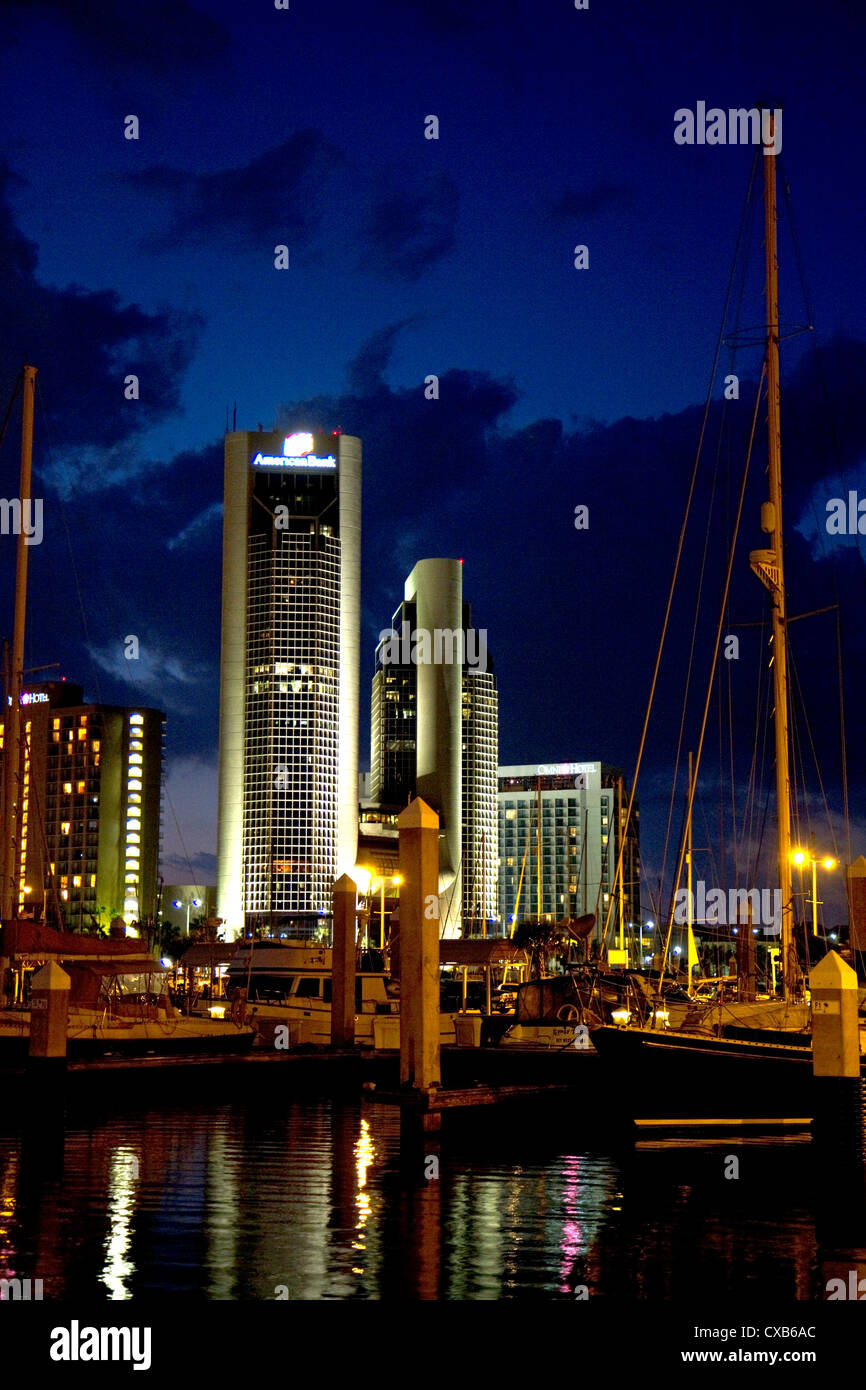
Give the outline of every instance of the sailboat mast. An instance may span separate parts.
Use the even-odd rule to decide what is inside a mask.
[[[2,892],[0,892],[0,922],[7,925],[17,913],[18,895],[16,888],[20,871],[18,860],[20,839],[21,700],[26,612],[26,597],[29,550],[24,526],[25,508],[28,515],[31,490],[32,453],[36,368],[24,365],[22,388],[22,424],[19,499],[21,508],[21,523],[17,540],[13,638],[8,673],[7,704],[5,714],[4,759]],[[0,1003],[4,998],[5,960],[0,960]]]
[[[537,778],[536,794],[537,810],[537,823],[536,827],[537,847],[537,921],[541,922],[542,910],[542,840],[541,836],[542,812],[541,782],[540,774]]]
[[[768,471],[769,499],[762,508],[761,527],[771,538],[761,566],[753,565],[771,594],[772,606],[774,713],[777,814],[778,820],[778,868],[782,907],[781,940],[784,995],[786,999],[797,992],[799,972],[793,952],[793,894],[791,856],[791,817],[789,755],[787,648],[782,513],[777,224],[775,156],[764,149],[764,218],[767,331],[766,346],[768,413]],[[769,144],[773,146],[775,118],[771,112],[769,120]]]
[[[619,875],[618,890],[619,932],[619,947],[621,951],[625,949],[624,898],[624,869]],[[623,832],[622,797],[623,789],[623,779],[620,775],[617,784],[617,822],[618,828],[617,843]]]

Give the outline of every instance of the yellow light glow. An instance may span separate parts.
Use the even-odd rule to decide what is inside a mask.
[[[793,861],[796,865],[801,866],[806,862],[806,855],[802,850],[798,849],[792,854]]]
[[[403,876],[398,873],[392,877],[392,883],[397,886],[401,885],[404,881]]]
[[[834,858],[830,857],[824,859],[823,863],[823,867],[826,869],[831,870],[836,867],[836,862]]]
[[[372,880],[374,876],[374,870],[367,866],[356,865],[354,870],[353,875],[358,891],[363,897],[369,893]]]

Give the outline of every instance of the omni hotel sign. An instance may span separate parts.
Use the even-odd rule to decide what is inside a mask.
[[[283,455],[265,455],[259,452],[250,460],[253,468],[284,468],[296,471],[304,469],[330,470],[337,468],[337,460],[333,455],[319,456],[313,453],[314,441],[312,433],[296,433],[284,438]]]
[[[591,766],[583,763],[562,763],[558,764],[546,764],[537,766],[537,776],[574,777],[574,785],[576,789],[588,789],[587,776]]]

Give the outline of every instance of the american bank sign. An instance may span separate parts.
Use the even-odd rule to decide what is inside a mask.
[[[259,452],[250,460],[253,468],[286,468],[295,471],[306,469],[328,470],[337,468],[337,460],[333,455],[321,456],[313,454],[314,444],[313,434],[308,433],[296,433],[284,438],[283,455],[266,455]]]

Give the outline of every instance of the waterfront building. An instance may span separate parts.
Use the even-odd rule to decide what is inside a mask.
[[[222,596],[217,906],[228,939],[250,930],[302,937],[328,931],[333,880],[355,866],[358,828],[357,771],[360,604],[361,441],[343,434],[235,432],[226,435]]]
[[[19,854],[17,912],[70,930],[104,928],[117,916],[128,924],[157,919],[157,875],[161,841],[161,805],[165,716],[158,710],[142,706],[124,707],[84,702],[82,687],[63,680],[27,686],[22,693],[22,828]]]
[[[516,919],[536,917],[553,921],[596,913],[595,941],[601,940],[614,879],[619,848],[619,770],[601,762],[572,762],[553,764],[500,766],[498,770],[499,870],[499,902],[508,932]],[[640,924],[639,841],[639,809],[635,801],[626,841],[623,872],[625,926]],[[628,790],[623,784],[620,818],[624,826],[628,802]],[[538,844],[539,808],[540,812],[540,869]],[[618,932],[618,913],[615,906],[614,923]]]
[[[481,930],[482,921],[493,924],[498,917],[496,775],[498,752],[498,695],[485,635],[473,627],[471,605],[463,601],[461,560],[437,558],[418,561],[404,584],[404,598],[377,644],[371,706],[371,767],[369,786],[371,804],[393,814],[419,795],[440,815],[440,915],[443,936]]]

